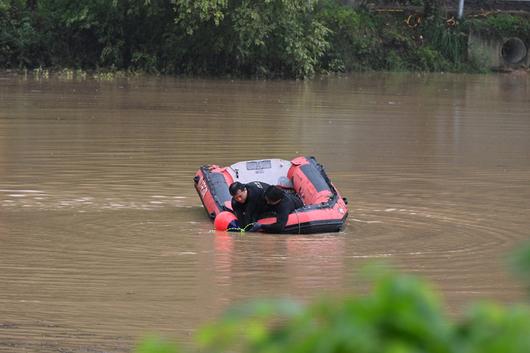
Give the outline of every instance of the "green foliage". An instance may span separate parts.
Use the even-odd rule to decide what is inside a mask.
[[[42,0],[37,2],[35,12],[25,8],[24,2],[11,2],[5,16],[0,16],[1,33],[0,38],[1,51],[0,66],[6,67],[19,66],[30,68],[42,66],[51,67],[76,67],[94,69],[99,67],[112,68],[136,68],[147,71],[153,71],[153,57],[158,56],[160,40],[168,25],[172,25],[173,15],[170,2],[161,0],[157,1],[95,0],[82,0],[73,2],[68,0]]]
[[[518,17],[503,15],[472,19],[463,24],[450,27],[442,16],[438,0],[422,1],[428,14],[418,26],[408,27],[403,13],[382,13],[369,10],[361,0],[357,7],[345,6],[342,0],[82,0],[77,1],[63,0],[0,0],[0,68],[55,69],[69,68],[75,70],[132,71],[169,74],[226,75],[300,78],[311,77],[313,73],[362,70],[400,70],[442,71],[481,70],[481,63],[467,58],[467,30],[483,30],[505,35],[517,35],[524,40],[530,40],[530,22]],[[399,2],[410,5],[410,0]]]
[[[180,352],[177,346],[173,343],[158,337],[153,336],[145,339],[136,347],[135,353],[176,353]]]
[[[408,71],[408,63],[403,55],[401,55],[398,51],[394,50],[390,50],[386,53],[385,58],[385,62],[384,64],[387,70],[392,71],[399,72],[403,72]]]
[[[374,59],[377,61],[381,53],[381,47],[377,32],[376,23],[373,17],[364,11],[355,10],[349,7],[345,7],[335,1],[326,1],[321,3],[318,13],[319,20],[331,31],[330,40],[330,48],[326,53],[323,59],[323,66],[332,71],[347,71],[367,69],[373,67]]]
[[[23,1],[10,1],[4,0],[0,2],[0,66],[11,67],[24,67],[31,63],[35,55],[38,55],[42,52],[39,43],[42,36],[36,29],[29,16],[29,12],[25,9]]]
[[[463,26],[449,27],[444,19],[438,14],[439,10],[436,2],[430,1],[432,15],[428,18],[423,20],[419,26],[408,26],[405,22],[405,16],[392,14],[376,14],[363,10],[355,10],[351,8],[347,8],[333,1],[325,1],[320,14],[325,25],[332,30],[331,43],[331,49],[326,53],[324,65],[329,71],[336,71],[342,69],[346,71],[357,70],[425,71],[458,71],[469,68],[466,64],[467,40],[467,35]]]
[[[9,1],[7,0],[0,0],[0,16],[4,14],[10,7]]]
[[[513,270],[523,281],[523,282],[528,288],[530,293],[530,242],[528,242],[522,246],[511,256],[509,260]]]
[[[182,68],[194,65],[193,72],[202,72],[226,73],[233,72],[246,75],[279,75],[291,77],[309,77],[317,70],[320,58],[329,45],[326,38],[329,30],[313,16],[312,2],[305,0],[231,1],[213,1],[209,0],[195,1],[176,0],[177,23],[182,33],[187,33],[187,37],[174,38],[178,41],[185,42],[184,50],[176,54]],[[203,58],[197,62],[197,57]]]
[[[175,21],[181,24],[184,28],[187,34],[192,35],[203,23],[212,22],[217,26],[219,26],[224,17],[224,13],[228,8],[228,0],[180,0],[175,1],[176,11],[176,17]]]
[[[500,38],[513,36],[517,36],[524,40],[529,41],[530,39],[530,22],[528,18],[516,16],[504,13],[500,13],[498,14],[485,17],[480,17],[469,19],[466,23],[469,29],[495,36]]]
[[[441,71],[445,70],[458,71],[462,64],[466,62],[467,56],[467,33],[464,26],[458,25],[454,27],[449,26],[443,17],[430,17],[423,25],[421,29],[423,38],[428,45],[428,50],[418,53],[430,71]]]
[[[528,352],[530,345],[530,307],[521,305],[510,308],[504,308],[496,304],[490,303],[483,303],[472,308],[465,321],[457,327],[458,330],[456,340],[459,344],[460,352],[467,353],[519,353]]]
[[[452,328],[444,317],[437,299],[433,292],[423,284],[410,277],[395,277],[390,274],[378,280],[372,295],[364,297],[329,298],[320,300],[302,309],[298,305],[291,310],[287,310],[284,302],[263,304],[261,301],[247,306],[242,315],[236,317],[229,315],[202,331],[200,336],[201,352],[217,352],[236,351],[257,353],[290,352],[358,352],[404,352],[423,351],[444,353],[452,352]]]
[[[286,319],[294,320],[305,312],[300,304],[289,300],[283,299],[281,300],[264,300],[256,301],[234,307],[225,313],[221,320],[204,327],[198,334],[197,339],[200,349],[206,351],[219,352],[232,349],[235,347],[241,349],[247,346],[256,346],[268,342],[276,333],[275,325],[281,327]]]
[[[423,46],[413,51],[413,57],[410,61],[414,64],[417,71],[444,71],[450,69],[450,63],[443,56],[439,51],[429,46]]]

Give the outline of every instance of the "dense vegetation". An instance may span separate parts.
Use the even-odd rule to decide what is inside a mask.
[[[334,72],[360,70],[460,71],[482,69],[466,59],[468,26],[448,20],[436,5],[438,0],[415,1],[424,7],[422,18],[417,14],[404,12],[385,12],[370,10],[362,0],[357,8],[346,6],[339,0],[78,0],[0,0],[0,68],[29,69],[124,70],[168,74],[226,75],[270,77],[308,77],[317,72]],[[530,27],[524,19],[508,16],[499,21],[488,17],[486,28],[490,29],[499,24],[530,34]],[[484,19],[474,19],[473,26],[480,27]]]
[[[525,353],[530,351],[530,306],[521,304],[510,307],[506,307],[491,303],[483,303],[472,306],[468,313],[457,321],[449,319],[444,313],[436,293],[416,278],[388,273],[380,273],[372,292],[365,296],[352,296],[324,299],[305,306],[298,303],[285,300],[273,301],[258,301],[234,307],[216,322],[200,330],[197,339],[199,352],[298,353],[456,353]],[[175,344],[151,337],[137,347],[137,353],[175,353],[181,351]],[[512,261],[522,278],[528,281],[530,270],[530,245],[516,255]]]

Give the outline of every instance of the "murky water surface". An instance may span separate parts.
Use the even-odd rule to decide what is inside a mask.
[[[197,327],[216,316],[230,304],[247,298],[288,296],[304,300],[327,293],[367,290],[357,275],[366,261],[384,259],[403,271],[416,273],[433,282],[443,295],[448,311],[458,316],[470,300],[490,298],[507,304],[522,299],[524,290],[508,271],[503,257],[530,234],[530,81],[527,76],[411,75],[366,74],[304,82],[204,80],[162,78],[118,80],[111,82],[50,79],[42,80],[3,74],[0,78],[0,352],[121,352],[130,350],[136,340],[147,332],[158,332],[188,343]],[[342,194],[350,199],[350,214],[346,229],[338,234],[299,236],[215,234],[194,189],[192,178],[200,164],[230,164],[237,161],[272,157],[290,159],[299,155],[316,155]]]

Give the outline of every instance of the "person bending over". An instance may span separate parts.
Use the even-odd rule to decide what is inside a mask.
[[[229,191],[232,196],[231,205],[241,228],[245,228],[249,224],[256,222],[260,214],[264,212],[267,206],[264,197],[265,190],[270,186],[264,182],[254,181],[246,184],[243,184],[239,182],[235,182],[230,185]],[[255,231],[253,228],[249,231]]]
[[[269,225],[258,224],[253,230],[256,231],[260,230],[269,233],[280,233],[284,230],[288,220],[289,214],[298,208],[303,207],[303,202],[297,195],[285,191],[276,186],[269,186],[265,192],[264,197],[268,207],[267,210],[273,212],[276,217],[276,222]]]

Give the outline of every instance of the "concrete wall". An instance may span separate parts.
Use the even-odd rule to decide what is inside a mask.
[[[529,52],[530,43],[525,42],[516,37],[504,38],[500,39],[481,33],[473,32],[469,35],[468,42],[468,54],[471,58],[488,67],[494,69],[524,68],[528,68],[530,63]]]

